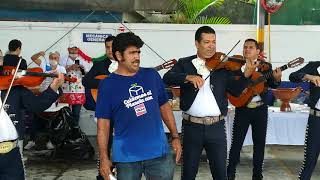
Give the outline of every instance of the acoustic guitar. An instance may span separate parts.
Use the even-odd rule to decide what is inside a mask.
[[[162,64],[155,67],[153,68],[158,71],[164,69],[168,69],[172,67],[173,67],[173,65],[177,63],[177,60],[176,59],[172,59]],[[91,89],[90,92],[91,90],[91,94],[95,102],[96,102],[98,91],[98,89]],[[100,80],[101,80],[109,76],[105,75],[99,75],[94,78]]]
[[[257,95],[261,94],[265,89],[265,81],[273,77],[273,73],[275,70],[271,71],[268,71],[270,72],[263,74],[259,72],[253,72],[251,79],[251,81],[248,86],[248,87],[244,89],[244,90],[239,97],[232,96],[232,95],[228,93],[227,96],[231,104],[235,106],[236,107],[242,107],[246,105],[247,105],[254,96]],[[289,68],[293,68],[297,66],[302,64],[304,62],[304,58],[299,57],[295,59],[284,65],[280,67],[281,71],[283,71]]]

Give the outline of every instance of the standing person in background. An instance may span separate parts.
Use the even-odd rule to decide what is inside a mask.
[[[262,180],[263,178],[262,169],[263,171],[263,165],[265,146],[266,133],[267,129],[268,111],[268,107],[266,103],[267,99],[266,98],[267,91],[264,91],[263,93],[255,95],[246,106],[242,107],[236,107],[235,112],[235,117],[233,127],[232,140],[230,152],[229,156],[228,173],[228,180],[234,180],[236,172],[236,166],[240,157],[240,153],[246,135],[250,124],[252,128],[253,150],[253,171],[252,180]],[[257,41],[253,39],[246,39],[243,48],[243,55],[246,60],[246,64],[251,63],[255,63],[258,59],[260,53],[260,49]],[[277,88],[280,84],[282,75],[281,71],[278,67],[273,73],[273,77],[267,80],[265,84],[266,87]],[[272,67],[270,63],[264,62],[268,64],[270,70],[264,72],[259,68],[255,69],[263,74],[272,71]]]
[[[43,72],[48,73],[58,74],[59,73],[66,74],[66,69],[62,66],[57,63],[59,63],[60,55],[58,52],[50,52],[49,55],[49,62],[44,61],[46,60],[41,60],[41,55],[42,57],[46,56],[44,51],[40,51],[32,56],[31,59],[34,62],[39,66],[40,66],[43,71]],[[42,121],[38,116],[37,114],[34,114],[33,117],[32,125],[30,133],[30,139],[26,145],[24,147],[25,151],[26,150],[30,149],[35,146],[35,144],[36,134],[42,131],[44,126],[45,128],[47,122]],[[42,92],[47,89],[49,85],[53,82],[53,78],[47,77],[41,84],[38,92]],[[58,102],[54,102],[47,110],[46,108],[46,112],[48,111],[52,111],[52,109],[56,109],[58,106]],[[49,139],[46,145],[47,149],[52,149],[55,147],[54,146]]]
[[[113,39],[116,37],[112,36],[110,36],[105,39],[105,46],[106,58],[103,60],[95,63],[90,70],[84,77],[82,82],[84,87],[85,87],[86,93],[86,101],[85,108],[89,110],[95,110],[95,102],[90,91],[90,89],[97,89],[101,80],[96,78],[98,76],[103,75],[107,76],[108,75],[116,70],[118,66],[118,62],[113,58],[112,51],[112,45]]]
[[[99,149],[100,163],[100,172],[105,180],[109,180],[110,178],[112,163],[114,161],[117,169],[117,178],[120,180],[140,180],[143,173],[148,180],[172,180],[174,173],[174,164],[162,123],[162,119],[170,131],[172,138],[172,147],[176,154],[176,162],[179,161],[181,153],[181,146],[172,110],[160,76],[155,70],[147,68],[140,68],[140,49],[143,45],[143,41],[132,32],[118,34],[114,40],[112,46],[113,57],[119,62],[118,69],[107,78],[100,83],[96,109],[96,116],[98,119],[98,126],[97,137]],[[114,130],[112,152],[112,161],[109,159],[108,150],[109,134],[110,128],[110,121],[114,121]]]
[[[57,51],[55,52],[50,52],[49,55],[49,62],[47,62],[43,60],[41,60],[40,56],[44,57],[45,56],[45,52],[44,51],[40,51],[32,56],[31,59],[34,62],[43,69],[44,72],[51,73],[61,73],[66,74],[66,68],[59,64],[60,59],[60,55]]]
[[[310,83],[310,99],[309,103],[310,111],[308,119],[308,122],[306,130],[304,150],[304,160],[301,168],[299,174],[299,180],[310,180],[318,159],[320,150],[320,142],[318,138],[320,137],[320,78],[320,61],[316,61],[314,62],[310,62],[305,66],[299,70],[290,74],[289,78],[291,82],[297,83],[301,82],[306,81]]]
[[[94,64],[88,73],[84,76],[83,81],[83,85],[85,88],[86,98],[86,102],[84,105],[85,108],[89,110],[95,111],[96,105],[96,103],[91,93],[91,89],[98,89],[99,84],[101,81],[101,79],[96,79],[97,76],[103,75],[107,76],[118,68],[118,61],[114,60],[112,53],[112,43],[115,37],[113,36],[108,36],[105,40],[105,51],[106,55],[104,59],[95,63]],[[113,133],[113,121],[111,121],[110,124],[110,129],[108,147],[108,155],[110,159],[112,143],[113,138],[111,138]],[[99,172],[98,175],[98,179],[102,178]],[[99,165],[100,163],[98,159],[98,169],[100,168]]]
[[[74,128],[78,128],[79,126],[80,113],[82,105],[85,103],[85,92],[84,88],[82,84],[82,77],[86,74],[84,73],[88,72],[92,65],[92,63],[86,61],[78,56],[78,48],[74,46],[70,48],[68,48],[69,55],[66,57],[60,59],[59,64],[65,67],[67,72],[67,74],[70,78],[74,78],[78,80],[75,82],[66,82],[63,86],[64,97],[66,101],[71,107],[73,115],[73,119],[74,121],[72,125]]]
[[[198,171],[200,156],[204,147],[209,161],[212,177],[217,180],[226,180],[227,145],[225,127],[225,122],[224,118],[227,114],[228,107],[228,102],[226,94],[227,92],[236,96],[239,95],[246,86],[253,71],[257,66],[257,64],[248,63],[243,74],[241,71],[229,71],[225,69],[219,69],[211,71],[205,64],[207,59],[213,57],[216,52],[216,33],[210,26],[202,26],[195,32],[195,45],[197,49],[197,54],[189,57],[182,58],[164,75],[163,79],[166,84],[170,86],[180,86],[181,93],[180,100],[180,108],[183,112],[182,128],[183,140],[182,171],[182,180],[194,180]]]

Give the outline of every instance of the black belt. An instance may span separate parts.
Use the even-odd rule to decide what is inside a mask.
[[[320,110],[314,109],[310,109],[309,114],[317,117],[320,117]]]

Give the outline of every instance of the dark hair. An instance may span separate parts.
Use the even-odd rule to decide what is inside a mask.
[[[115,36],[111,36],[113,35],[109,36],[105,39],[105,43],[112,41],[115,39]]]
[[[16,51],[18,47],[19,48],[21,49],[22,44],[20,40],[14,39],[10,41],[8,47],[9,51]]]
[[[254,42],[254,43],[256,47],[256,49],[262,50],[261,49],[257,41],[254,39],[248,38],[250,39],[246,39],[244,43],[249,42]]]
[[[112,46],[112,53],[115,60],[119,61],[116,56],[115,54],[118,50],[123,56],[123,53],[127,48],[131,46],[136,46],[134,47],[140,48],[142,47],[144,43],[140,38],[140,37],[131,32],[127,32],[125,33],[121,33],[116,36],[113,41]]]
[[[199,28],[198,28],[195,34],[195,40],[199,42],[201,41],[201,35],[202,33],[215,34],[215,30],[212,28],[208,26],[203,26]]]

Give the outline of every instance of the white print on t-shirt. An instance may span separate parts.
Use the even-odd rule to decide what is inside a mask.
[[[130,98],[126,100],[123,101],[124,105],[128,108],[134,107],[135,111],[137,116],[140,116],[146,113],[147,112],[144,103],[153,99],[151,90],[147,90],[149,91],[145,92],[142,86],[139,86],[136,82],[134,85],[133,83],[129,89]]]

